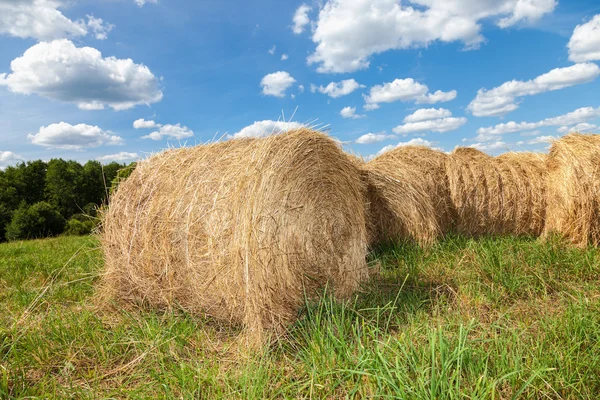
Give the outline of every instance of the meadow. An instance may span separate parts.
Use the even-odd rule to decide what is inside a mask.
[[[101,311],[94,306],[94,293],[104,264],[98,242],[93,236],[56,238],[0,244],[0,398],[244,398],[296,398],[513,399],[595,399],[600,391],[600,252],[595,248],[576,249],[557,239],[546,241],[512,237],[472,239],[450,236],[426,250],[408,243],[384,245],[369,255],[369,265],[375,276],[350,300],[341,304],[325,294],[315,303],[307,303],[285,337],[275,338],[254,354],[240,352],[235,329],[212,320],[195,318],[178,310],[164,312],[129,309]]]

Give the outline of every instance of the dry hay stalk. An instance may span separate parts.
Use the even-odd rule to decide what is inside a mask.
[[[505,213],[503,213],[505,232],[517,235],[528,235],[539,236],[543,231],[546,213],[546,155],[541,153],[523,152],[508,152],[497,157],[496,161],[503,179],[503,201]]]
[[[561,234],[577,246],[600,245],[600,135],[574,133],[565,136],[553,143],[546,162],[547,170],[547,204],[545,235],[554,232]]]
[[[365,164],[364,168],[368,185],[370,221],[370,242],[374,244],[391,240],[402,239],[413,240],[422,245],[430,245],[443,234],[438,219],[440,202],[436,198],[439,188],[431,183],[439,172],[436,166],[437,159],[432,156],[431,161],[425,161],[426,154],[421,162],[409,159],[410,155],[425,154],[424,148],[414,147],[408,149],[399,148],[389,151]]]
[[[102,299],[118,299],[163,308],[178,306],[193,314],[206,315],[244,327],[250,341],[261,343],[265,328],[280,329],[295,318],[306,294],[310,295],[328,283],[340,297],[351,294],[368,275],[365,259],[367,243],[364,206],[366,190],[357,167],[351,163],[336,143],[325,135],[306,129],[261,139],[240,139],[194,147],[168,150],[139,163],[132,176],[120,185],[105,215],[102,237],[106,268],[100,293]]]

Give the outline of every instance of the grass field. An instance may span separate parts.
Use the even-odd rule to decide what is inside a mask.
[[[576,250],[555,241],[547,243],[515,238],[472,240],[451,237],[427,252],[410,245],[385,247],[372,256],[371,262],[381,273],[352,300],[341,305],[324,296],[320,303],[307,305],[286,338],[274,341],[257,354],[243,356],[237,349],[235,332],[214,322],[196,319],[182,313],[156,313],[150,311],[99,313],[93,309],[94,286],[102,267],[101,254],[93,237],[63,237],[55,239],[0,244],[0,398],[149,398],[383,398],[446,399],[469,398],[598,398],[600,389],[600,252],[594,249]]]

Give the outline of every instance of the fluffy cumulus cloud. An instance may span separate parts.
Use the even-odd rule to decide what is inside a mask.
[[[569,54],[569,60],[576,62],[582,62],[596,60],[600,60],[600,14],[593,17],[589,22],[576,26],[568,44]]]
[[[337,98],[351,93],[357,89],[366,87],[364,85],[360,85],[358,82],[353,79],[349,79],[338,82],[330,82],[326,87],[319,86],[317,90],[321,93],[326,94],[333,98]]]
[[[23,160],[24,159],[20,156],[10,151],[0,151],[0,169],[2,169],[7,166]]]
[[[93,33],[96,39],[100,40],[104,40],[108,38],[108,34],[114,27],[114,25],[105,23],[102,18],[96,18],[90,15],[87,15],[87,26]]]
[[[555,136],[547,135],[549,136],[540,136],[533,139],[527,142],[527,144],[532,145],[536,144],[549,143],[550,143],[558,138]]]
[[[452,116],[452,114],[449,110],[442,108],[437,109],[433,108],[429,108],[425,109],[418,109],[412,114],[404,118],[404,122],[407,123],[424,121],[443,118]]]
[[[435,147],[435,143],[421,138],[415,138],[405,142],[401,142],[396,145],[389,145],[382,148],[376,155],[377,156],[382,154],[395,148],[406,146],[424,146],[432,148],[438,150],[442,149]]]
[[[397,126],[393,130],[396,134],[403,135],[407,135],[412,133],[428,131],[442,133],[458,129],[466,123],[467,119],[463,117],[452,117],[452,113],[448,110],[443,108],[437,109],[431,108],[429,109],[421,109],[417,110],[412,114],[404,118],[404,124]]]
[[[52,148],[81,151],[87,148],[91,148],[106,145],[123,145],[125,140],[109,131],[105,131],[98,127],[85,124],[72,125],[64,122],[60,122],[43,127],[35,134],[29,134],[28,139],[34,144],[46,147]]]
[[[297,81],[287,72],[283,71],[277,71],[279,72],[272,73],[265,76],[261,79],[262,93],[265,95],[279,97],[285,97],[285,91]]]
[[[307,14],[311,11],[311,7],[305,4],[300,5],[294,13],[293,20],[293,24],[292,29],[294,33],[298,35],[302,33],[307,25],[311,22]]]
[[[479,139],[490,140],[494,140],[494,136],[510,133],[519,132],[538,129],[542,127],[557,126],[572,126],[595,119],[600,118],[600,107],[596,108],[590,107],[584,107],[576,110],[556,117],[548,118],[535,122],[519,122],[511,121],[484,128],[479,128],[477,131]]]
[[[599,128],[597,125],[585,122],[583,122],[570,127],[568,126],[561,126],[561,127],[557,129],[557,132],[565,134],[566,133],[578,132],[579,133],[590,133],[598,130]]]
[[[123,152],[119,152],[119,153],[102,156],[96,158],[97,160],[102,162],[105,163],[115,162],[134,161],[139,159],[140,157],[137,153]]]
[[[305,125],[295,122],[291,122],[267,120],[262,121],[257,121],[250,125],[245,127],[238,132],[228,137],[233,138],[262,137],[283,133],[293,129],[302,128]]]
[[[131,59],[118,59],[114,57],[103,57],[99,51],[90,47],[77,47],[67,38],[50,42],[41,42],[31,47],[20,57],[11,62],[12,73],[0,75],[0,85],[7,86],[13,93],[28,94],[36,94],[47,98],[76,104],[79,108],[89,110],[102,109],[107,106],[117,110],[129,109],[137,105],[154,103],[160,101],[163,95],[158,84],[158,80],[146,66],[134,63]]]
[[[507,143],[503,141],[494,141],[496,142],[475,143],[469,146],[482,151],[490,151],[502,149],[507,149],[508,147]]]
[[[563,68],[557,68],[550,71],[531,80],[525,81],[512,80],[490,90],[480,89],[475,98],[468,106],[468,110],[475,116],[481,117],[488,116],[499,116],[504,115],[518,108],[517,98],[525,96],[535,95],[544,92],[557,90],[571,86],[590,82],[597,78],[600,74],[600,67],[593,63],[582,63]]]
[[[408,2],[397,0],[328,0],[321,6],[312,37],[317,49],[307,58],[309,63],[318,64],[317,71],[324,73],[351,72],[368,67],[372,55],[390,50],[420,47],[425,47],[435,41],[448,42],[460,42],[468,49],[477,48],[485,39],[481,33],[481,20],[492,19],[500,28],[507,28],[519,23],[533,23],[546,14],[552,12],[557,4],[557,0],[415,0]]]
[[[396,137],[393,135],[389,135],[385,133],[367,133],[367,134],[360,136],[357,140],[356,138],[355,143],[360,144],[371,144],[381,142]]]
[[[156,127],[160,127],[161,125],[156,123],[152,120],[146,120],[142,119],[135,120],[133,123],[133,127],[136,129],[151,129]]]
[[[158,124],[154,126],[158,128],[158,130],[152,132],[147,135],[140,137],[143,139],[151,139],[156,141],[164,139],[164,138],[169,139],[179,140],[195,136],[194,135],[194,132],[186,126],[182,126],[178,123],[174,125],[169,124],[163,125]]]
[[[60,10],[66,6],[69,2],[58,0],[0,0],[0,33],[21,38],[33,38],[39,40],[50,40],[68,37],[78,37],[93,33],[96,38],[100,40],[106,39],[108,33],[114,26],[106,23],[100,18],[88,15],[86,21],[82,19],[72,20],[65,16]]]
[[[354,119],[358,119],[366,117],[365,115],[357,114],[356,113],[356,107],[352,107],[348,106],[346,107],[345,107],[340,111],[340,115],[344,118]]]
[[[368,95],[364,95],[365,103],[364,109],[371,110],[379,108],[379,103],[388,103],[398,101],[408,102],[413,101],[420,104],[433,104],[439,102],[446,102],[456,98],[457,92],[454,90],[447,92],[437,91],[431,95],[427,86],[418,82],[411,78],[404,79],[395,79],[394,81],[371,87]]]

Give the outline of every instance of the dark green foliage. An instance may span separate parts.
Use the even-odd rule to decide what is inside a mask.
[[[84,199],[85,195],[82,189],[84,187],[83,182],[83,167],[78,163],[74,161],[65,161],[61,159],[53,159],[48,164],[48,168],[46,176],[46,194],[49,203],[56,207],[65,218],[69,218],[74,214],[80,211],[80,208],[87,204]]]
[[[12,211],[5,205],[1,203],[0,204],[0,242],[4,240],[6,232],[6,228],[9,224],[12,218]]]
[[[40,202],[28,207],[24,202],[15,212],[11,221],[6,230],[6,239],[11,240],[40,238],[57,235],[63,232],[66,222],[64,217],[51,205],[45,202]]]
[[[87,235],[91,233],[94,227],[94,223],[90,219],[82,221],[74,216],[67,223],[66,228],[64,234],[71,236],[80,236]]]

